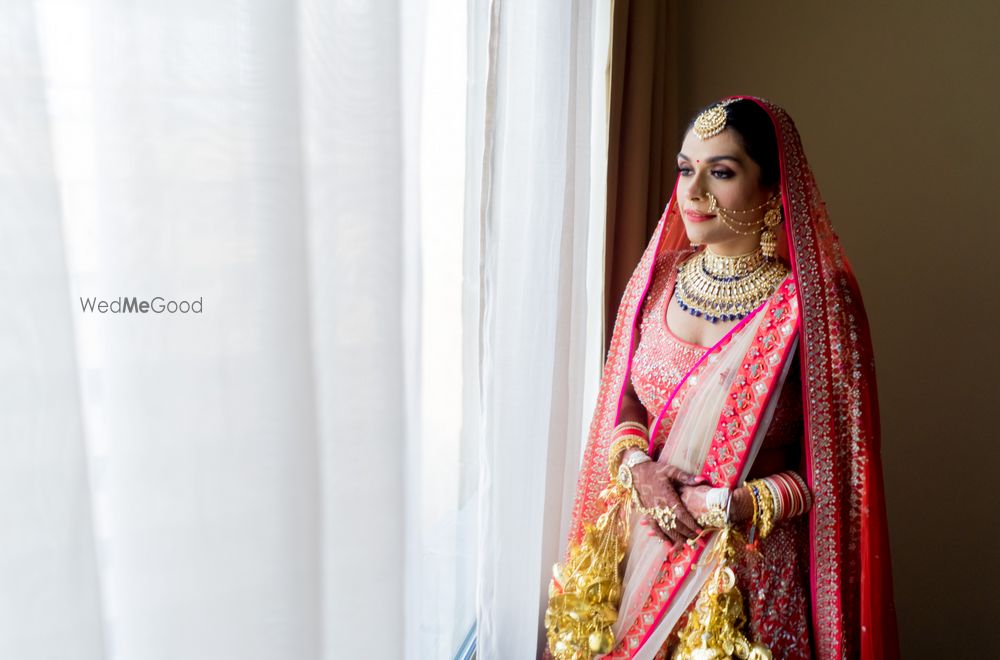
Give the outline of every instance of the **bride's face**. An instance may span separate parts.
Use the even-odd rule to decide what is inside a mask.
[[[692,130],[687,132],[677,159],[679,178],[677,192],[677,200],[688,238],[694,243],[711,245],[725,253],[732,254],[750,252],[759,245],[759,232],[740,234],[726,225],[716,212],[709,214],[711,201],[707,193],[714,195],[720,208],[737,210],[751,209],[765,202],[774,190],[760,186],[761,172],[759,165],[747,155],[734,131],[729,127],[707,140],[700,139]],[[726,213],[742,224],[759,226],[767,207],[748,213]],[[742,232],[750,231],[750,227],[737,227]]]

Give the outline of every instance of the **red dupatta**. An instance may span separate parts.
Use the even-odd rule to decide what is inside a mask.
[[[758,103],[772,118],[778,140],[784,222],[778,235],[779,255],[791,263],[801,317],[799,324],[808,484],[814,499],[809,515],[811,534],[810,580],[813,648],[818,658],[896,658],[899,652],[892,589],[889,547],[882,482],[878,409],[873,355],[867,318],[855,277],[832,227],[793,121],[783,109],[764,99],[735,95]],[[610,434],[617,421],[633,354],[633,340],[641,307],[649,287],[657,254],[689,246],[675,203],[676,184],[668,204],[628,284],[619,307],[581,467],[569,537],[570,545],[580,541],[584,524],[595,521],[602,508],[597,496],[607,483],[607,462]]]

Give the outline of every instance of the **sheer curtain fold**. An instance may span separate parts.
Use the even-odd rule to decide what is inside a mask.
[[[6,2],[0,27],[0,85],[6,98],[0,106],[0,294],[3,306],[0,340],[0,545],[0,657],[38,660],[54,658],[103,659],[105,652],[87,460],[85,451],[72,318],[68,308],[69,282],[64,255],[56,184],[35,7],[26,0]]]
[[[400,292],[407,255],[403,238],[411,234],[404,223],[402,180],[403,164],[400,45],[398,39],[385,37],[399,33],[399,7],[389,3],[366,4],[303,0],[300,11],[306,179],[313,310],[314,370],[320,425],[322,489],[322,625],[327,657],[403,658],[404,606],[404,467],[413,428],[406,425],[412,387],[405,377],[404,360],[412,358],[404,334],[404,306]]]
[[[480,241],[467,243],[466,264],[478,264],[478,272],[467,267],[467,276],[478,276],[478,295],[466,318],[480,322],[475,358],[467,357],[467,370],[478,371],[480,394],[477,422],[482,441],[478,587],[478,655],[484,659],[534,657],[545,642],[541,620],[552,563],[559,559],[579,459],[584,417],[596,394],[588,389],[600,369],[600,332],[603,298],[604,183],[606,155],[605,76],[609,6],[604,2],[554,4],[494,1],[473,3],[478,22],[469,24],[483,46],[471,75],[470,126],[483,126],[483,136],[469,139],[469,191],[477,197],[467,205],[467,219]]]

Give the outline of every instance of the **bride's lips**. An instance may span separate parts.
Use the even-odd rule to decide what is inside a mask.
[[[692,222],[703,222],[713,219],[717,216],[714,214],[707,215],[698,213],[689,209],[684,211],[684,214],[687,219]]]

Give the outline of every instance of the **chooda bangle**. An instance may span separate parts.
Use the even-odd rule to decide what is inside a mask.
[[[645,425],[638,422],[627,421],[619,424],[613,429],[612,436],[613,438],[621,432],[625,430],[630,430],[639,432],[640,434],[648,436],[648,429]]]

